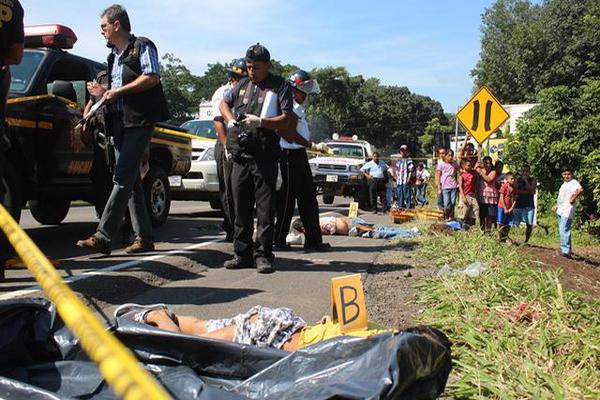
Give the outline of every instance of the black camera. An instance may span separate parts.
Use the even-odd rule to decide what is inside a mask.
[[[246,131],[239,123],[238,125],[238,130],[237,137],[240,149],[247,152],[251,152],[255,147],[256,144],[255,135],[251,132]],[[236,120],[238,123],[246,118],[246,114],[241,114],[237,116]]]

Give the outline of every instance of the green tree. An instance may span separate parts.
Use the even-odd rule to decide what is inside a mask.
[[[600,150],[597,145],[600,134],[600,80],[593,80],[576,89],[563,86],[553,87],[540,91],[537,101],[541,104],[530,111],[525,119],[519,120],[517,133],[509,137],[506,154],[509,165],[515,169],[524,164],[529,164],[532,172],[541,184],[542,190],[552,193],[557,192],[561,182],[561,166],[571,165],[586,191],[581,202],[581,217],[585,220],[592,214],[597,214],[600,204]]]
[[[502,103],[520,103],[533,101],[540,90],[549,87],[556,86],[579,87],[588,79],[600,79],[600,3],[596,0],[548,0],[539,4],[524,0],[497,0],[483,15],[480,60],[472,71],[476,87],[483,85],[489,86]]]
[[[196,93],[196,89],[198,78],[191,73],[188,68],[183,65],[182,61],[171,53],[167,53],[162,57],[161,68],[161,80],[164,91],[172,118],[175,122],[180,122],[191,117],[198,110],[198,99]]]

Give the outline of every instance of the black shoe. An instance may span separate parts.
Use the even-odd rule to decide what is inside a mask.
[[[271,262],[264,258],[257,258],[255,262],[256,262],[256,266],[257,272],[263,274],[267,274],[275,272],[275,268]]]
[[[561,256],[566,258],[568,259],[572,259],[572,255],[570,254],[561,253]]]
[[[327,251],[331,249],[331,245],[328,243],[319,243],[321,244],[306,245],[304,246],[304,250],[307,251]]]
[[[225,262],[224,265],[225,268],[230,270],[239,269],[251,268],[254,267],[254,263],[250,260],[247,260],[237,256],[232,259]]]
[[[274,243],[273,246],[274,249],[277,250],[289,250],[291,249],[291,245],[287,243]]]

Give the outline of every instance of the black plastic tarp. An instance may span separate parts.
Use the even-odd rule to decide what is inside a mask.
[[[172,333],[126,320],[117,320],[111,330],[138,358],[143,365],[166,389],[175,399],[199,399],[206,400],[241,399],[432,399],[443,392],[451,367],[450,345],[432,334],[409,330],[395,334],[380,334],[367,339],[344,337],[331,339],[292,353]],[[77,341],[58,316],[53,305],[45,299],[21,299],[0,302],[0,397],[4,399],[113,399],[118,398],[104,380],[95,364],[83,353]]]

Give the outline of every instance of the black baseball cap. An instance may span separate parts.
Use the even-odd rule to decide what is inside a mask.
[[[246,53],[245,60],[249,62],[256,61],[261,61],[270,62],[271,58],[270,54],[267,48],[258,43],[249,47]]]

